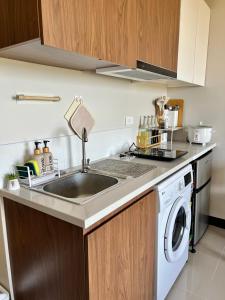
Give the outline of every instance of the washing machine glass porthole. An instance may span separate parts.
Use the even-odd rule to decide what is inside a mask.
[[[184,207],[182,206],[179,210],[177,214],[176,219],[174,224],[172,240],[172,247],[173,251],[176,251],[179,247],[182,241],[186,225],[186,213]]]

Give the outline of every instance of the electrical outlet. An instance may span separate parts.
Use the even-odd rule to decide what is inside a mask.
[[[132,116],[125,116],[125,126],[128,127],[133,125],[134,123],[134,117]]]

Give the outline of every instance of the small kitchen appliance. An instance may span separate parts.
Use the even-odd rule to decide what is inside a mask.
[[[192,252],[195,252],[194,247],[198,242],[204,234],[208,226],[209,210],[210,193],[210,189],[212,166],[212,150],[192,163],[193,168],[194,188],[192,198],[192,226],[191,233],[192,241],[191,239]]]
[[[212,132],[213,130],[211,126],[207,126],[202,124],[202,122],[199,122],[201,123],[197,126],[189,126],[188,131],[188,139],[190,143],[195,143],[204,145],[210,142],[212,138]]]

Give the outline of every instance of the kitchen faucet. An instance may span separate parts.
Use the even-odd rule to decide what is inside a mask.
[[[82,133],[82,166],[81,171],[82,173],[86,173],[88,172],[90,159],[86,159],[86,147],[85,143],[88,142],[87,133],[87,132],[86,128],[83,128]]]

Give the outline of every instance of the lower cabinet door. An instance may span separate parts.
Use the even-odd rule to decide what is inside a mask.
[[[153,191],[114,217],[106,223],[88,235],[86,240],[88,265],[88,288],[90,300],[118,300],[122,299],[133,300],[148,300],[153,299],[154,276],[155,242],[155,229],[156,211],[155,194]]]

